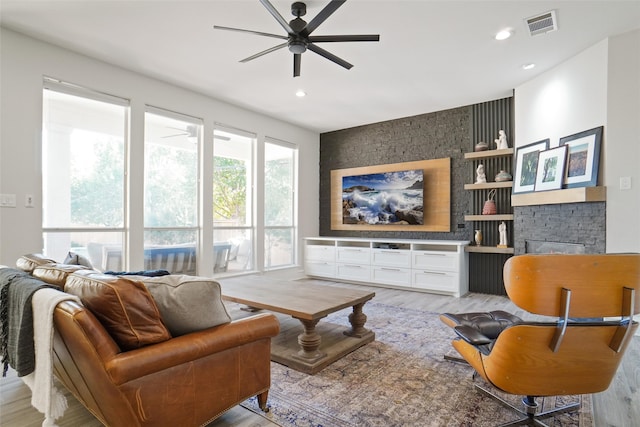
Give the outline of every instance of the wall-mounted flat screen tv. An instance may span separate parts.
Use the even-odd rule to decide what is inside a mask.
[[[422,169],[389,172],[347,176],[342,177],[342,196],[343,224],[358,224],[381,225],[398,224],[423,225],[424,179]]]

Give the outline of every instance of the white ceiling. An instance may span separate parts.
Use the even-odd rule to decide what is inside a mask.
[[[327,43],[320,46],[355,65],[349,71],[309,51],[302,55],[301,77],[292,78],[293,58],[287,49],[281,49],[244,64],[237,61],[281,43],[279,39],[213,29],[213,24],[284,35],[284,30],[257,0],[210,1],[132,0],[82,0],[68,1],[0,0],[0,22],[2,26],[183,87],[320,132],[324,132],[452,108],[510,96],[514,88],[607,37],[640,28],[640,1],[507,1],[349,0],[315,31],[313,35],[352,34],[380,34],[380,42]],[[530,37],[523,19],[556,9],[559,31]],[[309,21],[327,4],[328,0],[308,0],[305,20]],[[290,13],[291,1],[272,0],[273,4],[287,21],[294,18]],[[513,28],[516,35],[505,41],[494,41],[493,34],[505,27]],[[520,66],[532,62],[538,66],[526,72]],[[308,95],[301,99],[294,96],[297,89],[303,89]]]

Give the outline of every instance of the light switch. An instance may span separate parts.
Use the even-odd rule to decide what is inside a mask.
[[[10,207],[15,208],[16,206],[16,195],[14,194],[0,194],[0,207]]]
[[[25,197],[25,207],[29,208],[33,208],[35,206],[33,194],[26,194]]]
[[[630,190],[632,187],[631,181],[631,177],[620,177],[620,190]]]

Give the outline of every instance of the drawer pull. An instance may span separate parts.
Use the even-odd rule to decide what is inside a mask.
[[[387,253],[403,255],[403,253],[398,251],[399,250],[383,250],[380,252],[385,253]]]
[[[348,264],[344,264],[345,267],[354,268],[364,268],[360,265]]]
[[[429,256],[442,257],[447,256],[446,254],[434,253],[423,253],[422,256]]]
[[[380,268],[381,270],[390,271],[394,271],[398,272],[402,270],[399,269],[397,268],[389,268],[384,267]]]
[[[424,271],[422,272],[426,274],[439,275],[446,275],[446,273],[440,272]]]

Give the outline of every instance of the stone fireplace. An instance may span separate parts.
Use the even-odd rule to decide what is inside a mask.
[[[606,247],[606,202],[589,202],[587,203],[571,203],[514,207],[514,249],[516,255],[527,253],[585,253],[590,254],[605,253]]]

